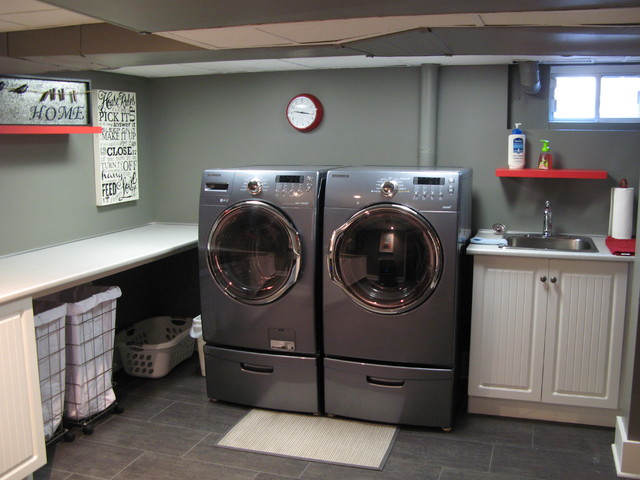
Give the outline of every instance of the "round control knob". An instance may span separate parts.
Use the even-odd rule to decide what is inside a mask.
[[[396,181],[392,180],[389,180],[384,182],[381,188],[381,192],[387,197],[391,197],[395,195],[397,193],[398,189],[398,185]]]
[[[247,188],[250,194],[255,195],[259,194],[262,190],[262,184],[260,180],[258,179],[252,179],[247,183]]]

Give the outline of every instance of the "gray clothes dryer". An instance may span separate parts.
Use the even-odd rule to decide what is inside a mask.
[[[319,352],[317,314],[319,309],[317,292],[319,283],[317,236],[320,225],[318,207],[322,197],[326,170],[310,167],[245,167],[232,169],[206,170],[202,176],[199,218],[199,245],[201,310],[205,348],[207,392],[210,398],[259,407],[302,412],[319,412],[318,384]]]
[[[460,318],[459,299],[461,256],[470,232],[471,170],[458,168],[432,169],[409,167],[353,167],[328,172],[323,233],[324,241],[323,314],[325,411],[330,414],[384,422],[449,428],[453,421],[457,369],[457,338]]]

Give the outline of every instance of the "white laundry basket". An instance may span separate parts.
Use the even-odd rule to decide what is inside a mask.
[[[116,399],[112,386],[112,363],[116,314],[116,299],[122,295],[119,287],[101,286],[87,284],[55,294],[55,299],[67,303],[66,326],[66,372],[65,417],[74,421],[84,420],[104,411],[114,403]]]
[[[120,361],[126,373],[133,376],[149,378],[159,378],[165,376],[177,365],[191,356],[194,348],[194,339],[189,335],[192,324],[192,318],[176,318],[168,316],[150,317],[136,323],[117,333],[116,342],[120,356]]]
[[[38,357],[38,364],[45,439],[47,441],[53,438],[56,432],[61,425],[64,407],[65,383],[65,320],[67,309],[66,304],[35,299],[33,303],[35,328]]]

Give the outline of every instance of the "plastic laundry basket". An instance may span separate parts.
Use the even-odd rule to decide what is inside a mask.
[[[38,362],[45,440],[50,440],[61,425],[64,407],[65,381],[65,318],[67,310],[66,304],[63,304],[41,300],[34,300],[34,319],[38,357]]]
[[[189,318],[175,318],[168,316],[159,316],[148,318],[136,323],[116,335],[116,342],[120,356],[120,360],[125,371],[129,375],[148,378],[159,378],[165,376],[177,365],[192,355],[194,348],[194,340],[189,334],[193,320]]]

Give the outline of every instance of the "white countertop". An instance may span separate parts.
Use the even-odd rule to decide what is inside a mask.
[[[197,225],[151,223],[143,226],[36,250],[7,256],[0,258],[0,304],[26,297],[37,297],[87,282],[141,265],[193,248],[197,246]]]
[[[634,261],[635,256],[623,256],[613,255],[608,248],[605,243],[606,236],[600,235],[580,235],[592,238],[599,252],[592,253],[537,249],[515,248],[507,248],[494,245],[475,244],[470,243],[466,250],[468,255],[488,255],[554,259],[585,260],[624,262],[630,263]],[[486,238],[500,239],[503,236],[494,234],[492,230],[478,230],[475,236]],[[531,232],[508,232],[510,234],[529,233]]]

